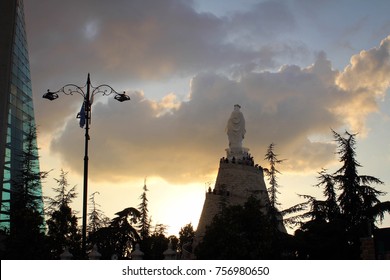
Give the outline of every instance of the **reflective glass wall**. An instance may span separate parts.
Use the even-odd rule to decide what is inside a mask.
[[[13,41],[11,58],[10,77],[10,83],[8,89],[8,119],[5,146],[0,148],[5,149],[5,156],[3,174],[3,179],[2,198],[0,218],[0,227],[5,228],[10,228],[10,217],[9,213],[12,206],[12,194],[16,192],[15,186],[20,179],[21,175],[22,164],[21,159],[23,155],[24,147],[31,126],[35,127],[34,111],[33,106],[32,92],[29,63],[24,16],[23,1],[17,0]],[[39,182],[39,186],[35,190],[35,194],[39,199],[39,208],[43,211],[42,188]],[[32,164],[34,171],[39,172],[38,151],[35,149]],[[35,148],[37,147],[35,137],[34,142]]]

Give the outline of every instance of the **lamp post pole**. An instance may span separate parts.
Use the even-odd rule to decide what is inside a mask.
[[[89,161],[88,152],[88,146],[90,138],[89,133],[89,127],[91,116],[91,107],[92,103],[91,101],[96,94],[101,93],[104,95],[110,95],[111,93],[115,94],[115,99],[120,102],[126,101],[130,100],[130,97],[124,93],[119,93],[114,90],[111,86],[105,84],[95,87],[92,86],[90,80],[90,74],[88,73],[87,81],[85,86],[81,87],[73,84],[68,84],[64,86],[59,90],[55,92],[51,92],[48,90],[43,96],[43,98],[53,101],[59,97],[58,93],[63,93],[66,95],[72,95],[76,93],[80,94],[83,98],[83,102],[82,109],[80,113],[80,118],[85,120],[85,138],[84,159],[83,198],[82,221],[82,251],[83,257],[86,257],[86,250],[87,228],[87,210],[88,188],[88,165]],[[83,127],[84,125],[80,121],[80,126]],[[86,87],[86,92],[83,91]]]
[[[89,136],[89,123],[91,106],[90,101],[90,76],[88,72],[87,83],[87,90],[86,95],[84,101],[85,119],[86,123],[85,130],[85,138],[84,161],[83,196],[83,204],[82,227],[82,251],[85,256],[86,254],[86,241],[87,209],[88,187],[88,165],[89,161],[88,152],[88,145],[90,137]]]

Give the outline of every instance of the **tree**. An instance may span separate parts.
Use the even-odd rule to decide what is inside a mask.
[[[57,195],[53,198],[47,198],[48,204],[48,214],[49,218],[46,222],[48,226],[48,238],[51,245],[51,250],[52,258],[57,259],[64,250],[67,247],[74,256],[80,256],[81,252],[80,242],[81,238],[80,231],[79,233],[77,218],[74,211],[71,209],[70,204],[72,203],[73,199],[77,197],[75,190],[76,186],[74,186],[68,190],[69,184],[66,176],[68,173],[61,169],[60,178],[55,180],[59,186],[52,189]]]
[[[285,160],[280,160],[277,158],[278,156],[274,151],[275,147],[275,143],[271,143],[268,148],[265,156],[265,160],[269,161],[270,167],[269,169],[265,168],[264,170],[269,180],[270,187],[268,189],[270,200],[270,207],[275,208],[279,205],[280,205],[277,198],[277,194],[279,194],[278,188],[279,186],[277,180],[277,174],[280,174],[280,172],[276,167],[276,165],[281,163]]]
[[[195,231],[191,222],[180,229],[179,233],[179,237],[178,248],[180,253],[182,253],[182,251],[186,251],[190,253],[192,253],[192,243],[195,236]]]
[[[277,195],[281,193],[278,190],[279,186],[277,180],[277,174],[281,174],[280,173],[276,166],[285,160],[278,159],[278,155],[274,153],[275,148],[275,144],[271,143],[268,148],[266,153],[265,158],[269,163],[270,166],[269,169],[265,168],[264,170],[269,180],[270,187],[268,189],[269,199],[268,212],[271,217],[274,224],[280,223],[280,218],[279,220],[280,215],[277,208],[280,204],[278,201]]]
[[[44,233],[44,222],[43,203],[41,193],[41,181],[48,176],[48,172],[43,172],[39,171],[38,152],[36,141],[37,132],[35,126],[31,123],[23,143],[23,149],[20,153],[16,162],[20,166],[15,180],[11,182],[12,196],[10,209],[10,226],[9,235],[6,241],[6,258],[13,259],[43,259],[47,258],[47,250]]]
[[[379,179],[372,176],[362,175],[358,175],[358,167],[362,166],[356,161],[356,135],[346,132],[344,137],[332,130],[336,142],[338,146],[337,154],[339,155],[342,165],[337,171],[332,174],[328,174],[324,171],[320,172],[318,187],[324,186],[324,192],[325,200],[318,200],[310,196],[302,196],[307,199],[307,203],[310,207],[310,211],[300,215],[300,218],[309,218],[310,219],[302,223],[300,229],[295,234],[301,245],[297,253],[302,257],[308,257],[314,259],[358,259],[360,256],[360,238],[370,236],[377,220],[381,221],[385,213],[390,211],[390,201],[381,202],[378,197],[385,194],[370,186],[372,184],[384,184]]]
[[[152,233],[147,238],[143,240],[141,249],[145,253],[144,258],[144,259],[155,260],[164,259],[164,257],[163,252],[168,248],[169,238],[166,237],[166,234],[167,226],[163,224],[156,224]]]
[[[278,259],[283,258],[283,249],[286,239],[279,238],[277,235],[282,235],[287,238],[287,236],[279,231],[267,216],[263,214],[261,202],[252,195],[244,205],[236,205],[228,206],[215,216],[212,222],[206,229],[205,236],[195,250],[195,253],[198,259]]]
[[[326,173],[326,170],[322,170],[317,178],[320,182],[314,186],[319,187],[324,186],[323,194],[326,200],[319,200],[314,197],[310,195],[298,195],[303,198],[307,201],[293,206],[292,209],[298,210],[292,212],[294,213],[304,210],[306,210],[309,206],[310,210],[308,212],[295,216],[290,219],[285,219],[289,222],[294,226],[300,223],[305,219],[309,219],[313,221],[321,221],[330,222],[337,218],[340,218],[340,208],[337,202],[337,197],[335,189],[335,184],[334,179],[332,175]]]
[[[99,192],[95,192],[90,195],[90,204],[89,202],[90,207],[89,216],[88,233],[91,234],[95,233],[98,229],[108,226],[110,221],[108,217],[104,215],[104,213],[99,209],[100,205],[96,202],[95,197],[96,194],[100,194]]]
[[[383,218],[384,213],[390,211],[388,207],[387,203],[381,203],[377,197],[386,194],[370,186],[372,184],[383,184],[383,182],[376,177],[365,175],[358,175],[357,168],[362,166],[355,160],[356,155],[355,148],[356,142],[355,138],[356,134],[350,134],[348,131],[345,138],[333,131],[335,139],[338,144],[338,153],[343,166],[334,173],[334,179],[337,183],[341,192],[338,201],[343,215],[346,219],[348,228],[346,230],[355,230],[357,226],[365,230],[361,233],[367,236],[369,229],[374,227],[374,223],[377,218]]]
[[[308,195],[299,195],[307,201],[299,205],[306,205],[300,209],[304,209],[309,208],[309,211],[299,215],[299,218],[295,217],[300,223],[300,228],[295,233],[296,256],[300,259],[349,259],[349,248],[344,228],[344,222],[340,215],[337,215],[338,212],[337,207],[333,208],[333,203],[329,203],[330,199],[323,200],[319,200],[312,196]],[[322,185],[322,181],[317,185]],[[329,181],[327,184],[330,187]]]
[[[102,254],[102,259],[110,259],[115,254],[120,259],[126,259],[130,258],[130,254],[136,243],[140,242],[140,237],[135,226],[138,222],[140,217],[140,212],[136,208],[128,207],[114,215],[118,216],[112,219],[109,226],[98,229],[95,233],[90,233],[90,240],[92,244],[96,244],[100,253]]]
[[[341,213],[346,223],[346,231],[348,235],[348,241],[353,249],[354,257],[359,257],[360,239],[362,237],[370,236],[375,226],[375,222],[379,217],[379,220],[383,219],[384,213],[390,212],[390,202],[381,202],[378,197],[385,194],[385,193],[370,186],[372,184],[383,184],[383,182],[376,177],[365,175],[359,175],[357,169],[361,166],[356,159],[356,139],[355,141],[356,134],[352,134],[346,131],[344,137],[332,130],[335,140],[338,145],[338,153],[342,166],[334,174],[334,179],[337,184],[341,192],[338,198]]]
[[[138,207],[138,209],[140,212],[140,231],[139,229],[141,239],[146,239],[150,234],[150,220],[148,214],[148,201],[146,193],[148,191],[146,183],[146,179],[145,179],[143,188],[143,192],[141,196],[140,195],[141,202]]]
[[[323,209],[317,209],[317,216],[321,215],[320,213],[321,211],[324,215],[323,219],[331,222],[337,218],[340,218],[340,208],[337,202],[337,197],[335,187],[335,181],[332,175],[326,173],[326,170],[322,170],[319,174],[318,181],[320,182],[315,186],[319,187],[324,186],[323,194],[326,199],[323,203]]]

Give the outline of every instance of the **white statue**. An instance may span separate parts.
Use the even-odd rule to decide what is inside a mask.
[[[242,141],[244,138],[246,132],[245,127],[245,120],[243,115],[241,111],[240,110],[241,106],[237,104],[235,105],[234,106],[234,111],[232,112],[227,124],[226,130],[227,132],[229,143],[229,148],[234,150],[243,148],[242,147]]]

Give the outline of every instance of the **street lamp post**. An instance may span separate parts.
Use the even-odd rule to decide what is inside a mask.
[[[80,126],[83,127],[85,123],[85,132],[84,165],[83,192],[83,203],[82,226],[82,252],[86,257],[86,250],[87,212],[88,178],[88,144],[90,139],[89,132],[89,124],[91,117],[91,107],[94,96],[99,93],[103,95],[109,95],[113,93],[115,94],[114,98],[120,102],[126,101],[130,100],[130,97],[124,93],[119,93],[114,90],[111,86],[105,84],[94,87],[91,85],[89,72],[88,75],[86,84],[82,87],[72,84],[67,84],[57,91],[53,92],[49,90],[42,97],[51,101],[56,99],[59,97],[58,93],[63,93],[66,95],[72,95],[76,93],[80,94],[83,98],[83,104],[80,112],[77,117],[80,118]],[[86,88],[86,92],[84,91]]]

